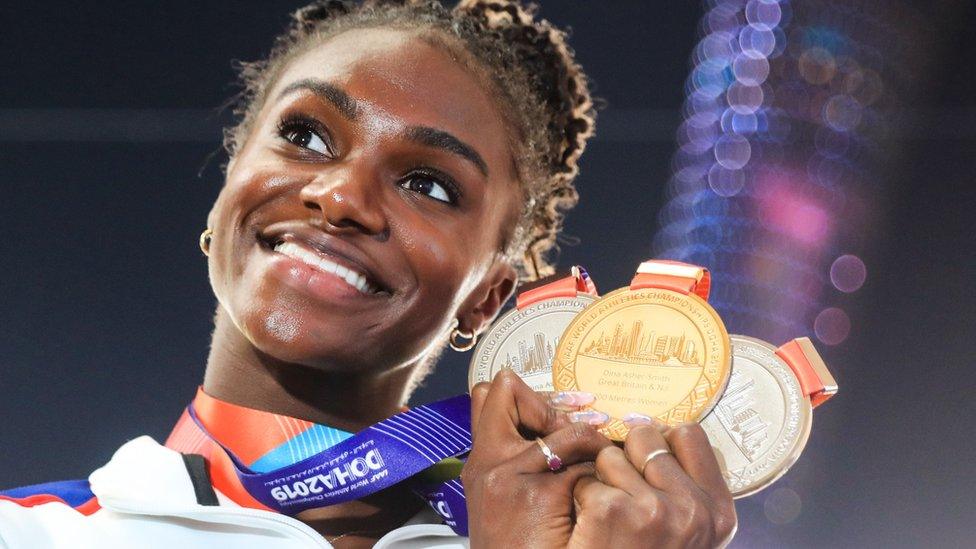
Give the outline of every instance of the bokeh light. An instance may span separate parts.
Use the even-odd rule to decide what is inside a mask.
[[[846,254],[837,258],[832,264],[830,268],[830,279],[835,288],[843,292],[848,293],[854,292],[861,288],[866,279],[866,267],[863,261],[859,257],[850,254]]]
[[[737,170],[743,168],[748,162],[751,156],[751,147],[747,138],[734,134],[725,134],[718,138],[714,146],[714,153],[716,161],[723,167],[732,170]]]
[[[885,131],[883,49],[858,41],[849,22],[865,16],[830,2],[798,5],[782,0],[708,0],[701,26],[702,36],[691,55],[692,67],[686,85],[687,94],[666,196],[668,201],[659,216],[661,229],[654,239],[655,253],[660,257],[701,263],[716,273],[713,302],[730,330],[776,342],[808,334],[831,346],[848,338],[851,328],[847,313],[826,303],[830,290],[855,291],[863,282],[863,266],[838,257],[858,248],[849,241],[866,217],[857,194],[868,182],[882,180],[868,160],[879,148],[874,141]]]
[[[836,70],[836,63],[832,54],[825,49],[817,47],[813,47],[803,52],[800,57],[798,63],[799,72],[805,80],[811,84],[818,85],[826,84],[834,77]]]
[[[770,68],[769,63],[766,57],[751,51],[745,51],[735,57],[732,67],[733,74],[738,81],[744,84],[754,86],[762,84],[766,79],[769,74]]]
[[[747,114],[757,111],[763,103],[764,99],[764,93],[762,87],[755,85],[745,85],[739,82],[734,82],[729,88],[726,93],[726,97],[730,108],[738,113]]]
[[[734,169],[727,169],[716,163],[709,172],[708,177],[709,187],[718,195],[724,197],[730,197],[739,193],[745,185],[745,174],[742,170]]]
[[[823,108],[823,117],[825,122],[832,128],[838,131],[848,131],[855,128],[861,120],[861,106],[859,102],[849,95],[843,94],[831,97],[825,104]]]
[[[833,346],[842,343],[849,335],[851,328],[851,322],[848,316],[842,309],[834,307],[829,307],[820,312],[817,316],[814,322],[814,331],[818,339],[824,344]]]
[[[771,490],[765,499],[763,506],[764,514],[769,521],[775,524],[787,524],[796,520],[800,515],[802,511],[802,502],[800,496],[793,490],[787,487],[778,487]]]

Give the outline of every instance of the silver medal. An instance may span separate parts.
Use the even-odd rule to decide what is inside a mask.
[[[552,360],[561,335],[577,313],[595,300],[591,295],[581,293],[576,296],[545,299],[535,302],[521,310],[513,308],[497,320],[481,338],[474,352],[469,371],[469,390],[477,383],[490,380],[503,368],[512,368],[534,391],[552,391]]]
[[[778,479],[795,463],[807,442],[812,422],[812,407],[809,399],[802,391],[799,381],[788,364],[775,354],[776,348],[764,341],[740,335],[731,335],[732,351],[732,372],[728,386],[712,412],[700,422],[712,445],[732,495],[737,498],[758,492]]]

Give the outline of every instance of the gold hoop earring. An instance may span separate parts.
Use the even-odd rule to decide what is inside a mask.
[[[464,332],[458,328],[459,322],[456,318],[454,324],[451,330],[449,338],[449,344],[452,349],[459,352],[464,352],[470,350],[476,345],[478,335],[473,332]],[[458,337],[468,339],[468,342],[459,342]]]
[[[209,256],[209,252],[212,241],[213,233],[213,229],[207,228],[200,234],[199,244],[200,248],[204,255]]]

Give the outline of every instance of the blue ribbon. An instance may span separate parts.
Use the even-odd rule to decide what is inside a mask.
[[[267,507],[292,516],[302,511],[359,499],[412,478],[442,460],[467,454],[471,449],[470,397],[465,394],[410,409],[379,422],[332,447],[286,467],[267,472],[257,472],[248,468],[228,449],[211,436],[198,418],[192,404],[188,408],[189,415],[204,434],[223,448],[231,460],[242,485],[249,494]],[[467,536],[467,515],[463,488],[457,478],[443,482],[427,483],[414,479],[412,489],[423,497],[454,531],[463,536]]]

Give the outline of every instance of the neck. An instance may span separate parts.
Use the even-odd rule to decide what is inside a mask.
[[[247,407],[298,418],[352,432],[356,432],[398,412],[407,399],[410,380],[417,367],[416,363],[389,371],[378,369],[356,373],[335,372],[304,365],[280,361],[256,349],[232,322],[222,307],[218,307],[214,333],[203,386],[207,394],[225,401]]]
[[[222,308],[218,306],[214,333],[204,381],[204,391],[216,398],[242,406],[306,420],[351,432],[357,432],[398,412],[408,396],[408,388],[419,362],[387,371],[377,368],[368,372],[338,373],[303,365],[283,362],[259,351],[244,337]],[[401,484],[362,499],[303,512],[296,517],[326,537],[336,539],[336,547],[371,547],[382,534],[402,524],[424,505]]]

